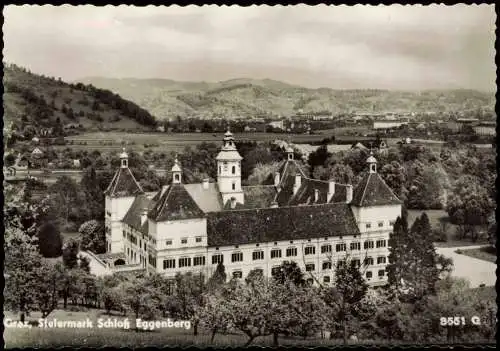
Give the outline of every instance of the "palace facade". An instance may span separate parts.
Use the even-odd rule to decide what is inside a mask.
[[[334,282],[335,268],[349,260],[358,263],[369,285],[385,284],[389,235],[396,219],[401,213],[401,202],[377,173],[377,161],[371,154],[367,161],[367,173],[354,189],[352,185],[312,179],[307,176],[300,162],[294,160],[292,149],[286,149],[287,156],[275,174],[269,175],[270,185],[241,186],[241,157],[236,148],[233,135],[227,131],[217,158],[218,173],[216,183],[205,179],[199,184],[183,184],[182,167],[176,159],[172,170],[172,182],[156,193],[145,193],[128,167],[128,156],[125,151],[120,155],[121,163],[106,191],[106,254],[97,256],[108,265],[110,271],[143,270],[147,272],[158,272],[173,278],[177,272],[203,272],[206,278],[211,276],[219,262],[223,262],[228,277],[245,278],[251,270],[257,269],[269,277],[283,261],[295,261],[306,274],[306,278],[324,283]]]

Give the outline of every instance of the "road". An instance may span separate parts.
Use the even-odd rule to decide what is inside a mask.
[[[440,254],[453,259],[454,268],[453,269],[452,276],[462,278],[469,280],[472,288],[479,287],[480,284],[484,284],[487,286],[495,286],[496,280],[496,264],[494,263],[482,260],[454,252],[459,249],[465,250],[479,248],[485,245],[476,245],[474,246],[468,246],[448,248],[436,248],[436,251]]]

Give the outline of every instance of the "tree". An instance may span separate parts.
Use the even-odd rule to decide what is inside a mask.
[[[226,283],[227,277],[226,273],[225,272],[225,268],[222,262],[219,262],[216,267],[216,269],[212,276],[209,280],[207,284],[208,290],[212,291],[221,287]]]
[[[335,312],[331,315],[340,322],[338,323],[343,335],[344,344],[347,344],[348,328],[349,320],[356,316],[356,312],[360,307],[362,301],[367,291],[368,286],[357,266],[352,261],[348,264],[340,265],[337,268],[335,280],[335,286],[324,290],[324,299],[327,305],[331,306]]]
[[[7,154],[4,159],[5,165],[7,167],[13,166],[14,165],[16,160],[16,156],[14,154],[10,153],[11,154]]]
[[[456,182],[448,198],[446,210],[452,223],[457,225],[462,228],[463,237],[470,232],[472,240],[476,241],[478,237],[476,227],[480,225],[486,225],[488,217],[494,207],[493,203],[486,190],[478,184],[477,178],[466,175],[459,178]]]
[[[136,320],[140,317],[147,319],[152,319],[158,314],[158,306],[156,296],[159,292],[152,288],[147,282],[145,277],[138,277],[121,283],[120,288],[123,293],[124,298],[123,302],[127,309],[134,313]],[[138,326],[136,326],[136,330],[138,330]]]
[[[196,312],[200,307],[203,301],[203,294],[205,290],[204,279],[203,274],[193,274],[189,273],[183,274],[178,273],[175,278],[176,284],[176,288],[173,297],[178,307],[174,312],[174,316],[181,319],[193,321],[193,331],[194,335],[197,335],[197,329],[199,322]]]
[[[106,252],[105,243],[105,228],[104,223],[96,220],[91,220],[84,223],[80,226],[79,231],[81,237],[81,241],[80,245],[82,250],[88,250],[98,254]]]
[[[67,225],[69,218],[72,211],[78,213],[80,206],[80,198],[78,193],[78,189],[76,184],[70,177],[66,176],[62,176],[51,186],[49,190],[52,196],[52,199],[54,203],[52,207],[64,220]]]
[[[79,243],[75,240],[69,240],[64,246],[62,250],[62,254],[63,262],[64,266],[69,269],[73,269],[78,267],[78,261]]]
[[[62,238],[59,230],[53,223],[48,222],[43,224],[42,224],[38,230],[38,235],[39,249],[42,256],[47,257],[57,257],[61,256],[62,252]]]
[[[308,163],[310,167],[312,176],[314,173],[314,169],[319,166],[323,166],[328,158],[331,154],[328,152],[327,147],[326,145],[321,145],[317,150],[309,154]]]
[[[38,309],[42,312],[42,318],[46,318],[57,306],[58,301],[59,281],[60,276],[58,271],[52,264],[44,262],[37,271],[37,288],[35,291],[35,299],[38,305]]]
[[[379,169],[379,173],[382,178],[385,182],[393,191],[399,198],[404,198],[406,191],[405,185],[406,181],[406,173],[404,167],[402,167],[400,163],[396,161],[392,161],[391,163],[386,164],[381,168]]]
[[[304,275],[300,268],[295,261],[284,261],[278,268],[272,278],[278,283],[283,285],[288,281],[293,282],[293,284],[297,286],[301,286],[305,285]]]
[[[326,167],[320,166],[316,167],[313,173],[313,177],[317,179],[328,180],[334,180],[337,182],[344,184],[352,184],[354,179],[354,174],[350,166],[342,163],[336,163],[331,166]]]
[[[82,178],[80,184],[81,189],[83,190],[86,206],[88,210],[89,214],[89,218],[98,220],[104,218],[104,193],[99,183],[97,175],[94,167],[89,167],[84,170]]]
[[[427,215],[424,213],[415,220],[410,230],[407,229],[407,225],[400,217],[396,220],[393,233],[390,237],[390,246],[389,263],[386,269],[388,273],[389,284],[394,287],[397,297],[404,301],[415,302],[420,300],[425,296],[435,293],[435,284],[440,278],[441,273],[450,271],[452,263],[451,260],[437,254],[434,247],[431,227]]]
[[[20,312],[20,320],[24,322],[25,315],[33,309],[36,301],[36,291],[39,289],[37,279],[38,273],[42,264],[42,260],[41,256],[38,252],[37,241],[36,237],[30,237],[20,229],[20,224],[12,225],[12,223],[20,221],[11,218],[10,222],[5,222],[4,249],[4,275],[5,279],[4,298],[4,308],[16,312]]]
[[[203,306],[197,314],[197,316],[203,326],[211,331],[211,343],[213,343],[215,337],[218,332],[226,333],[230,328],[231,312],[228,307],[226,299],[219,293],[213,294],[212,293],[204,295]]]

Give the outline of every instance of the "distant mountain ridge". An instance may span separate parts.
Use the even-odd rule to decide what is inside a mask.
[[[378,89],[338,90],[327,88],[311,89],[270,79],[239,78],[218,82],[184,82],[167,79],[151,79],[91,77],[80,79],[80,82],[113,91],[143,107],[159,119],[172,119],[177,116],[186,117],[217,117],[230,118],[234,116],[250,117],[259,115],[274,116],[288,116],[298,112],[327,113],[371,112],[375,113],[392,112],[437,112],[475,110],[483,110],[494,111],[495,94],[465,89],[459,90],[393,91]]]

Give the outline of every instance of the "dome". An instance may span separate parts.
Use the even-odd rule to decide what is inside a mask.
[[[366,162],[369,163],[377,163],[377,161],[373,155],[370,155],[367,160]]]
[[[125,148],[123,148],[122,153],[121,152],[120,157],[121,159],[128,158],[128,154],[126,153]]]

